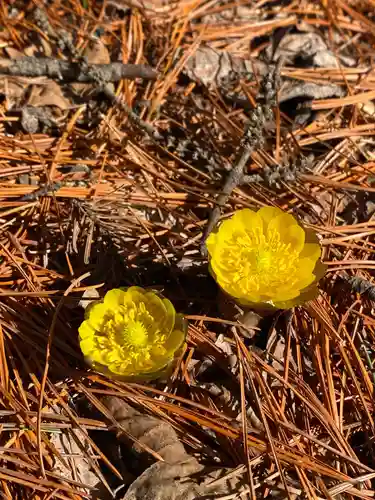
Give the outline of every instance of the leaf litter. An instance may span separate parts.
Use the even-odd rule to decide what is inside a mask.
[[[1,228],[0,295],[1,490],[3,498],[137,498],[144,487],[134,477],[147,478],[155,469],[168,482],[158,451],[141,428],[127,429],[110,404],[153,420],[197,469],[208,467],[223,478],[211,478],[211,487],[220,484],[220,498],[374,498],[374,430],[374,225],[373,113],[374,87],[372,2],[240,2],[181,2],[121,3],[81,2],[53,3],[40,10],[31,2],[13,2],[2,5],[1,61],[9,61],[11,54],[73,63],[90,77],[86,84],[69,80],[1,74],[0,167]],[[251,112],[263,97],[259,92],[263,78],[281,55],[285,60],[280,69],[280,89],[260,146],[254,149],[245,166],[251,182],[235,186],[221,211],[226,215],[239,208],[275,205],[296,215],[320,235],[328,270],[318,299],[292,311],[240,324],[238,314],[223,306],[199,248],[211,212],[234,163]],[[78,348],[77,329],[84,315],[80,302],[114,287],[135,285],[161,290],[190,321],[187,345],[171,378],[153,385],[115,382],[88,370]],[[109,82],[95,72],[95,64],[142,64],[155,70],[156,79],[122,79]],[[134,457],[129,440],[142,445],[147,461],[131,470]],[[190,486],[200,495],[202,482],[195,478]]]

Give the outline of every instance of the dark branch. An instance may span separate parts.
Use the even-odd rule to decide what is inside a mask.
[[[362,294],[368,297],[370,300],[375,301],[375,285],[369,281],[365,279],[358,276],[350,276],[346,273],[342,275],[342,276],[345,281],[349,284],[354,291],[362,295]]]
[[[227,202],[233,190],[244,183],[245,175],[245,167],[251,155],[254,150],[263,146],[265,139],[265,134],[264,130],[266,123],[272,119],[273,115],[273,109],[277,104],[276,96],[279,83],[281,62],[279,62],[271,72],[265,76],[262,85],[262,89],[264,96],[264,103],[256,106],[251,113],[241,143],[235,164],[227,178],[223,188],[217,200],[216,206],[211,212],[206,229],[203,236],[201,244],[201,253],[207,256],[207,250],[205,244],[207,238],[217,223],[219,219],[221,211]]]
[[[0,59],[0,74],[5,74],[14,76],[31,77],[39,77],[44,76],[48,78],[66,83],[75,82],[86,83],[90,83],[94,82],[91,71],[83,71],[81,62],[73,62],[49,58],[26,57],[16,60]],[[158,78],[155,70],[148,66],[135,64],[124,64],[115,62],[108,64],[88,64],[88,66],[100,78],[102,82],[116,82],[122,79],[130,79],[141,78],[151,80]]]

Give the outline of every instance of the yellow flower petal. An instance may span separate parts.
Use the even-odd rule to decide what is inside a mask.
[[[81,339],[89,338],[93,336],[95,331],[87,320],[85,320],[80,326],[78,332],[79,330],[79,335]]]
[[[120,362],[116,361],[110,364],[109,363],[108,368],[110,372],[117,375],[128,376],[128,377],[133,376],[137,374],[136,370],[132,369],[132,367],[127,361],[123,362]]]
[[[281,241],[286,245],[290,245],[291,250],[296,252],[300,252],[303,248],[305,241],[305,233],[303,229],[298,224],[292,215],[284,213],[278,216],[274,219],[270,221],[268,225],[267,234],[270,239],[275,237],[275,235],[279,235]]]
[[[221,257],[221,255],[218,256],[213,258],[210,263],[210,270],[212,270],[213,275],[216,280],[221,284],[224,285],[225,281],[228,276],[228,272],[234,271],[228,268],[228,264],[225,260],[225,259]]]
[[[282,309],[288,309],[299,306],[309,301],[315,299],[319,295],[319,291],[316,285],[308,288],[302,292],[296,297],[287,301],[281,302],[275,302],[275,307]]]
[[[217,247],[217,236],[215,232],[213,230],[208,237],[205,244],[206,244],[207,250],[210,255],[213,256],[215,251]]]
[[[254,289],[248,291],[245,295],[243,287],[239,284],[225,282],[221,282],[221,287],[227,294],[235,298],[243,305],[254,302],[258,302],[260,299],[260,294]]]
[[[172,332],[173,329],[175,325],[175,320],[176,314],[175,309],[171,302],[167,299],[163,299],[163,306],[164,304],[166,310],[166,314],[164,322],[162,327],[164,332],[168,333]]]
[[[144,297],[147,312],[151,315],[153,323],[153,331],[160,329],[164,331],[165,328],[169,328],[168,334],[173,327],[175,311],[170,301],[165,302],[156,294],[152,292],[151,293],[147,293]],[[167,302],[173,309],[173,313],[171,308],[167,309]],[[170,324],[172,321],[172,326],[166,326]],[[171,318],[167,317],[171,314]]]
[[[185,333],[179,330],[173,330],[167,339],[164,345],[165,349],[166,349],[167,355],[171,356],[175,351],[180,348],[184,341],[185,337]]]
[[[182,331],[185,336],[186,336],[188,329],[188,323],[185,317],[180,313],[175,315],[175,329],[178,330]]]
[[[164,358],[166,359],[162,359],[153,367],[153,371],[158,372],[160,372],[166,369],[171,362],[172,364],[173,359],[171,358]]]
[[[255,295],[249,296],[251,295],[247,296],[244,296],[234,297],[238,303],[239,304],[243,306],[252,307],[256,304],[260,302],[261,302],[260,295]]]
[[[316,278],[314,274],[306,272],[304,275],[301,275],[294,285],[297,289],[301,291],[303,290],[308,286],[315,282]]]
[[[301,277],[312,274],[314,270],[316,265],[316,261],[310,258],[302,258],[298,260],[297,272],[295,273],[300,277]]]
[[[92,306],[92,307],[89,312],[89,315],[87,320],[92,328],[99,331],[102,325],[105,320],[106,315],[110,312],[106,305],[103,303],[97,303]]]
[[[269,223],[277,217],[285,213],[281,210],[282,209],[275,207],[269,206],[267,207],[263,207],[257,212],[262,219],[264,224],[264,229],[267,230],[268,228]]]
[[[321,253],[321,249],[319,245],[314,243],[306,243],[300,253],[299,257],[302,258],[307,258],[311,259],[314,263],[320,258]]]
[[[301,294],[301,289],[292,289],[288,291],[287,292],[286,290],[284,294],[281,290],[280,292],[281,293],[277,295],[277,300],[280,301],[285,301],[294,299],[298,298]],[[311,281],[308,282],[311,284]]]
[[[123,305],[126,294],[124,290],[122,289],[113,289],[109,291],[105,294],[104,301],[104,305],[108,308],[110,308],[114,309],[121,305]]]
[[[219,228],[218,232],[216,234],[216,245],[220,245],[221,242],[230,240],[235,232],[238,231],[238,222],[237,224],[232,221],[232,219],[228,219],[221,222]]]
[[[218,232],[216,234],[216,244],[219,245],[226,242],[239,235],[245,236],[249,233],[253,234],[262,233],[263,229],[263,222],[258,213],[248,209],[243,209],[238,211],[229,219],[225,220],[220,224]]]
[[[140,287],[135,286],[131,286],[133,287],[129,287],[126,291],[126,295],[130,298],[129,299],[137,302],[142,300],[143,296],[148,292]]]
[[[236,211],[231,220],[232,224],[240,230],[263,231],[264,225],[263,227],[263,222],[262,218],[259,213],[246,208],[241,210]]]
[[[90,337],[87,338],[80,341],[80,347],[84,356],[90,356],[92,352],[94,352],[97,348],[96,342],[95,342],[94,338]]]

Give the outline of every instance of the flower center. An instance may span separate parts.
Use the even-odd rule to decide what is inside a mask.
[[[232,277],[232,281],[240,285],[243,290],[248,290],[252,292],[262,289],[269,291],[276,290],[279,286],[283,286],[287,282],[291,282],[295,279],[296,261],[299,255],[291,249],[289,243],[284,243],[276,230],[265,234],[256,228],[252,231],[246,231],[235,234],[227,243],[225,258],[225,264]]]
[[[144,325],[141,321],[129,321],[124,327],[123,335],[126,342],[131,345],[137,347],[145,346],[148,341],[148,334],[146,329]]]
[[[107,364],[117,363],[122,366],[133,366],[134,371],[141,370],[147,370],[152,364],[152,357],[156,355],[165,355],[165,349],[163,345],[165,339],[157,327],[157,322],[153,316],[146,309],[143,303],[139,303],[126,308],[121,306],[106,317],[101,328],[101,335],[98,335],[98,343],[100,348],[105,354]]]
[[[272,266],[275,255],[269,250],[263,250],[258,253],[256,260],[256,265],[257,271],[261,273],[262,272],[268,271]]]

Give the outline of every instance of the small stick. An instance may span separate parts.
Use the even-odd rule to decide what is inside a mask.
[[[132,80],[139,78],[150,80],[155,80],[157,77],[157,72],[149,66],[140,64],[125,64],[117,62],[106,64],[88,64],[84,69],[81,62],[75,62],[49,58],[25,57],[18,60],[0,59],[0,74],[33,78],[38,77],[45,77],[65,83],[77,82],[82,83],[92,83],[97,80],[91,75],[95,74],[104,82],[117,82],[123,79],[128,79]]]
[[[208,223],[205,230],[201,245],[201,252],[205,257],[207,254],[207,250],[205,244],[207,238],[214,228],[220,217],[222,207],[224,207],[232,192],[242,183],[244,175],[244,169],[248,160],[252,153],[252,149],[245,149],[240,156],[240,157],[231,171],[217,200],[216,205],[212,210],[209,217]]]
[[[257,105],[250,115],[246,130],[241,142],[239,155],[235,165],[228,176],[221,193],[217,200],[217,204],[211,212],[209,218],[201,243],[201,252],[203,256],[207,256],[207,249],[205,245],[206,240],[218,221],[222,209],[227,202],[232,192],[248,178],[245,174],[245,168],[248,160],[255,149],[261,147],[264,143],[264,126],[272,118],[273,114],[272,108],[277,104],[276,97],[281,64],[281,59],[272,72],[265,77],[262,83],[262,87],[264,91],[264,104]],[[257,175],[256,180],[259,180]]]
[[[362,294],[368,297],[371,301],[375,301],[375,285],[369,281],[361,277],[357,276],[350,276],[346,273],[341,276],[351,287],[354,291],[362,295]]]
[[[161,134],[150,124],[141,119],[131,108],[129,105],[116,95],[109,84],[112,81],[118,81],[123,78],[130,78],[130,74],[133,78],[140,77],[147,79],[157,79],[157,73],[150,67],[143,65],[129,65],[118,63],[112,63],[108,65],[89,64],[86,58],[79,54],[71,39],[71,36],[65,30],[56,31],[51,25],[44,9],[36,8],[34,12],[34,17],[38,26],[44,31],[48,33],[50,37],[56,40],[61,50],[67,50],[72,58],[77,60],[74,62],[68,62],[70,68],[74,67],[76,72],[75,81],[82,81],[77,79],[77,75],[82,75],[81,78],[86,78],[89,83],[96,84],[98,90],[102,91],[110,102],[119,106],[122,110],[126,112],[130,120],[140,129],[155,141],[159,142],[162,138]],[[61,67],[56,68],[49,68],[54,76],[61,81],[62,78]],[[122,75],[116,80],[114,80],[115,75]],[[60,63],[60,59],[52,61]],[[126,77],[124,76],[125,68],[127,73]],[[0,65],[0,74],[1,72],[1,63]]]
[[[45,186],[41,187],[38,189],[21,197],[20,201],[35,201],[39,199],[41,197],[46,196],[51,193],[53,193],[57,191],[63,186],[63,182],[55,182],[51,184],[46,184]]]

